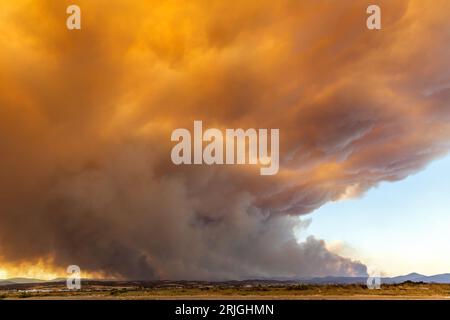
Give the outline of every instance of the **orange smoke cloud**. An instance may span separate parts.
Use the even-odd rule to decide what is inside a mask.
[[[0,258],[12,266],[52,255],[55,268],[77,263],[85,272],[102,272],[132,278],[196,278],[215,279],[281,275],[366,274],[365,266],[329,252],[322,241],[311,238],[299,246],[291,229],[300,221],[291,215],[307,214],[329,201],[358,195],[381,182],[403,179],[448,151],[450,130],[448,97],[450,93],[448,1],[399,0],[378,2],[383,10],[383,30],[371,31],[365,27],[367,1],[186,1],[77,1],[82,10],[82,31],[68,31],[65,27],[67,1],[18,1],[1,3],[0,36],[0,145],[2,164],[0,168]],[[272,177],[260,177],[256,170],[217,166],[177,167],[170,162],[171,130],[192,126],[193,120],[202,120],[206,126],[221,128],[280,128],[280,173]]]

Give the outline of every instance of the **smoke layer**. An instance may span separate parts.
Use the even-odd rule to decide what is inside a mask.
[[[450,128],[449,2],[417,0],[377,1],[382,9],[382,31],[366,30],[366,1],[163,1],[77,1],[82,11],[82,31],[68,31],[65,27],[65,9],[71,2],[50,0],[1,2],[0,37],[0,182],[0,260],[12,265],[49,257],[55,266],[79,265],[83,270],[136,279],[174,278],[181,279],[234,279],[265,276],[366,275],[366,266],[329,252],[323,241],[312,238],[298,245],[293,229],[307,227],[297,216],[307,214],[329,201],[357,196],[380,182],[404,179],[448,151]],[[202,120],[205,127],[228,128],[280,128],[281,168],[277,176],[261,177],[258,168],[234,166],[173,166],[170,159],[170,131],[180,127],[191,128],[194,120]]]

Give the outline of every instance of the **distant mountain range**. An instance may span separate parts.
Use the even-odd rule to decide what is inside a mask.
[[[30,278],[10,278],[8,279],[0,280],[0,286],[8,285],[23,284],[32,284],[47,283],[51,283],[64,282],[67,280],[64,278],[60,278],[49,280],[45,280]]]
[[[367,280],[367,277],[350,277],[329,276],[325,277],[295,278],[258,279],[241,281],[244,282],[284,282],[293,283],[316,284],[365,284]],[[409,273],[411,274],[401,276],[391,277],[381,277],[381,284],[391,284],[402,283],[407,281],[416,282],[431,283],[450,284],[450,273],[428,276],[416,273]],[[20,284],[28,284],[51,283],[65,282],[66,280],[62,278],[51,280],[45,280],[25,278],[12,278],[10,279],[0,280],[0,286]],[[87,281],[97,281],[101,282],[103,280],[92,280],[84,279]],[[110,282],[115,282],[110,280],[104,280]],[[242,282],[240,281],[230,281],[233,282]],[[138,280],[133,282],[139,282]]]
[[[415,282],[434,283],[439,283],[446,284],[450,283],[450,273],[440,274],[431,276],[427,276],[416,273],[412,273],[410,274],[405,276],[401,276],[390,278],[386,278],[394,281],[394,283],[409,281]]]
[[[429,276],[424,275],[417,273],[412,273],[400,276],[392,277],[381,277],[381,283],[387,284],[391,284],[402,283],[407,281],[416,282],[431,283],[450,284],[450,273],[441,274]],[[361,283],[365,284],[367,281],[367,277],[341,277],[330,276],[326,277],[322,277],[304,278],[295,279],[299,282],[310,284],[357,284]]]

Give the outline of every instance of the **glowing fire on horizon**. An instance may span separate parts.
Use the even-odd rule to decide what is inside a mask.
[[[42,260],[35,263],[24,262],[15,265],[11,265],[0,263],[0,279],[23,278],[27,278],[43,280],[52,280],[60,278],[67,278],[69,274],[67,272],[65,268],[59,267],[53,267],[52,264]],[[82,270],[81,274],[81,278],[98,279],[102,279],[107,278],[105,274],[98,272],[86,272]],[[112,276],[108,276],[109,279],[115,278],[117,277]]]

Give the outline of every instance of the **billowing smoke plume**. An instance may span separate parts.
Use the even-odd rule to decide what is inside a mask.
[[[423,168],[428,162],[448,152],[450,129],[450,40],[448,15],[450,4],[447,0],[377,1],[383,10],[382,31],[367,30],[365,1],[144,1],[77,1],[82,10],[82,31],[68,31],[65,27],[67,1],[21,1],[1,3],[0,66],[0,260],[13,265],[49,257],[55,266],[79,265],[83,270],[136,279],[176,278],[181,279],[234,279],[265,276],[366,275],[366,266],[329,252],[322,241],[312,238],[298,245],[292,229],[307,227],[297,216],[307,214],[327,202],[359,195],[382,181],[397,181]],[[223,166],[174,166],[170,159],[170,131],[182,127],[191,128],[194,120],[202,120],[205,127],[230,128],[280,128],[281,168],[277,176],[260,176],[257,167]]]

